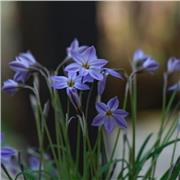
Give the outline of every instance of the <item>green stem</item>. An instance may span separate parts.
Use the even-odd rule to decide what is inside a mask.
[[[76,151],[76,168],[78,171],[79,165],[79,160],[80,156],[79,158],[80,152],[80,134],[81,136],[80,131],[80,125],[78,121],[77,124],[77,138]]]
[[[1,163],[1,166],[5,173],[9,179],[9,180],[13,180],[13,179],[10,175],[5,166]]]
[[[132,162],[132,179],[133,179],[137,178],[134,176],[136,175],[135,168],[135,160],[136,148],[135,150],[136,142],[136,125],[137,113],[136,115],[137,111],[137,94],[136,90],[137,92],[136,85],[136,73],[133,77],[133,79],[130,79],[130,93],[131,101],[132,117],[132,150],[131,154],[132,160],[131,158]]]

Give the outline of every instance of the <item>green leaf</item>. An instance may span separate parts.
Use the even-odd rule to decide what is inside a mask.
[[[157,148],[152,152],[152,150],[148,151],[144,156],[142,159],[143,160],[137,161],[135,167],[136,165],[136,174],[138,174],[145,162],[151,158],[152,157],[159,155],[162,151],[163,149],[172,144],[176,142],[180,141],[180,139],[177,139],[173,140],[164,144]]]
[[[121,161],[124,161],[127,165],[129,168],[129,164],[126,160],[122,159],[114,159],[116,160],[112,160],[107,163],[101,167],[100,171],[99,171],[98,175],[102,175],[103,173],[108,171],[109,168],[114,162],[115,164]]]
[[[145,140],[142,145],[137,156],[137,161],[136,159],[137,163],[140,159],[142,155],[145,148],[153,134],[154,133],[150,133]]]
[[[164,174],[161,178],[160,180],[168,180],[169,178],[169,180],[178,178],[179,175],[180,177],[180,157],[179,157],[176,162],[174,166],[169,168]]]

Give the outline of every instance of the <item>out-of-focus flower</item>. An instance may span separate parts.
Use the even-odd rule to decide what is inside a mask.
[[[121,74],[114,70],[109,68],[103,68],[102,75],[103,73],[103,79],[99,81],[98,82],[98,87],[97,85],[98,89],[98,95],[101,96],[102,96],[103,93],[105,89],[106,84],[107,76],[110,75],[117,78],[122,79],[124,78],[121,76]]]
[[[180,59],[174,58],[176,57],[171,57],[168,61],[167,65],[167,69],[168,73],[179,72],[180,72]]]
[[[32,171],[33,170],[39,170],[40,165],[40,161],[37,157],[33,156],[32,155],[29,159],[29,165]]]
[[[10,80],[6,80],[3,84],[2,90],[7,93],[11,95],[13,95],[17,92],[20,87],[18,83],[16,81],[9,79]]]
[[[1,138],[0,142],[1,140],[1,149],[0,147],[1,160],[6,160],[10,158],[11,158],[11,157],[16,155],[16,150],[14,148],[7,146],[2,146],[2,145],[4,138],[3,134],[1,132],[0,138]]]
[[[98,111],[98,115],[93,119],[92,125],[95,126],[100,126],[104,124],[105,130],[109,133],[111,133],[115,126],[117,125],[122,128],[127,128],[127,123],[125,119],[125,118],[128,114],[127,112],[121,109],[118,109],[119,103],[118,99],[119,98],[115,97],[109,100],[107,104],[100,102],[96,103],[96,110]]]
[[[145,53],[141,50],[139,49],[135,51],[133,58],[133,65],[135,72],[148,71],[146,72],[154,73],[154,71],[156,71],[159,67],[159,63],[158,63],[148,55],[144,54]]]
[[[77,88],[79,90],[88,90],[89,88],[86,84],[82,83],[82,79],[81,77],[76,75],[76,73],[68,73],[68,77],[62,76],[53,76],[51,77],[52,83],[52,87],[55,89],[62,89],[66,88],[67,95],[69,96],[71,102],[76,109],[79,109],[80,107],[80,100],[77,92]]]
[[[169,91],[180,91],[180,80],[179,82],[173,85],[168,88]]]
[[[94,47],[95,46],[92,46],[83,51],[83,53],[72,52],[72,58],[74,59],[75,63],[72,63],[65,67],[65,71],[70,72],[79,72],[79,75],[83,77],[89,75],[94,79],[98,80],[102,80],[103,79],[103,75],[101,73],[102,68],[108,63],[107,60],[102,59],[98,59],[96,55],[96,51]]]
[[[82,45],[84,46],[79,46],[79,41],[75,38],[71,43],[70,45],[67,49],[67,54],[70,59],[72,56],[72,52],[82,53],[84,50],[88,48],[88,46]]]
[[[20,53],[20,55],[15,58],[15,60],[9,63],[10,68],[16,72],[16,74],[14,76],[14,80],[17,81],[25,82],[29,77],[30,76],[30,72],[34,71],[36,67],[38,64],[34,57],[30,51],[25,52],[27,53]]]

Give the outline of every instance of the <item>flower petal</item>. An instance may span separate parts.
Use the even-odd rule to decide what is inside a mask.
[[[15,155],[16,153],[15,149],[14,149],[10,147],[2,147],[0,151],[1,153],[1,157],[4,158],[9,158]]]
[[[116,121],[118,125],[122,128],[127,128],[127,122],[124,118],[119,115],[114,115],[113,117]]]
[[[68,95],[71,102],[75,109],[79,109],[81,105],[80,99],[78,95],[77,90],[74,88],[68,88],[66,89],[67,95]]]
[[[105,72],[106,72],[112,76],[118,78],[123,79],[122,75],[116,71],[112,69],[108,68],[104,68]]]
[[[75,51],[72,51],[71,53],[71,57],[72,57],[74,61],[80,65],[83,64],[84,60],[82,55],[79,53]]]
[[[142,50],[141,49],[137,49],[134,53],[133,57],[133,61],[137,61],[142,60],[145,58],[146,58],[146,56]]]
[[[104,124],[104,122],[105,116],[102,114],[100,113],[96,116],[95,117],[93,120],[91,125],[94,126],[102,126],[100,125]]]
[[[83,68],[85,67],[81,67],[79,73],[79,75],[83,77],[88,75],[89,71],[90,70]]]
[[[96,67],[101,68],[104,66],[108,63],[108,61],[103,59],[96,59],[90,62],[91,67],[92,66],[96,66],[94,67],[98,68]]]
[[[96,105],[96,110],[100,113],[105,113],[107,110],[107,105],[106,104],[101,102],[97,102]]]
[[[98,95],[102,96],[103,93],[105,89],[107,77],[105,74],[103,80],[99,81],[98,84]]]
[[[72,63],[68,65],[67,65],[64,70],[67,72],[69,71],[78,72],[80,67],[80,65],[76,63]]]
[[[84,51],[82,55],[83,55],[83,59],[85,60],[85,63],[89,62],[89,63],[93,61],[95,59],[97,59],[95,47],[94,49],[94,46],[91,46],[89,47]]]
[[[117,116],[121,116],[124,117],[128,116],[129,113],[121,109],[118,109],[114,111],[113,114],[113,115]]]
[[[118,100],[117,96],[113,98],[112,98],[108,101],[107,106],[113,111],[114,111],[118,108],[119,104],[119,100]]]
[[[116,124],[114,120],[112,119],[114,118],[106,118],[105,122],[104,120],[104,124],[105,130],[109,133],[111,133],[113,130]]]
[[[52,83],[52,87],[56,89],[62,89],[68,87],[67,82],[68,78],[67,80],[67,77],[61,76],[53,76],[51,77]]]
[[[103,78],[103,76],[100,72],[93,69],[89,70],[89,73],[91,77],[97,80],[102,80]]]
[[[15,71],[27,71],[27,66],[24,66],[26,65],[16,61],[13,61],[9,63],[10,68]]]
[[[74,86],[76,88],[80,90],[89,90],[89,86],[85,84],[77,82],[76,82]]]

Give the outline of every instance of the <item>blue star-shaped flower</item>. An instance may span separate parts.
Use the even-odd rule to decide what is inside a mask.
[[[71,64],[65,67],[65,71],[70,72],[79,72],[79,75],[82,77],[84,77],[88,75],[92,77],[92,78],[97,80],[101,80],[103,79],[103,75],[101,73],[101,69],[108,63],[107,60],[102,59],[98,59],[96,55],[96,51],[94,47],[95,46],[92,46],[83,51],[83,53],[72,52],[72,58],[74,59],[75,63],[71,63]]]
[[[117,125],[122,128],[127,128],[127,123],[125,119],[125,118],[128,114],[127,112],[121,109],[118,109],[119,103],[118,99],[119,98],[115,97],[109,100],[107,104],[100,102],[96,103],[96,110],[98,111],[98,115],[93,119],[92,125],[95,126],[99,126],[104,125],[105,129],[108,133],[111,133],[115,126]]]

